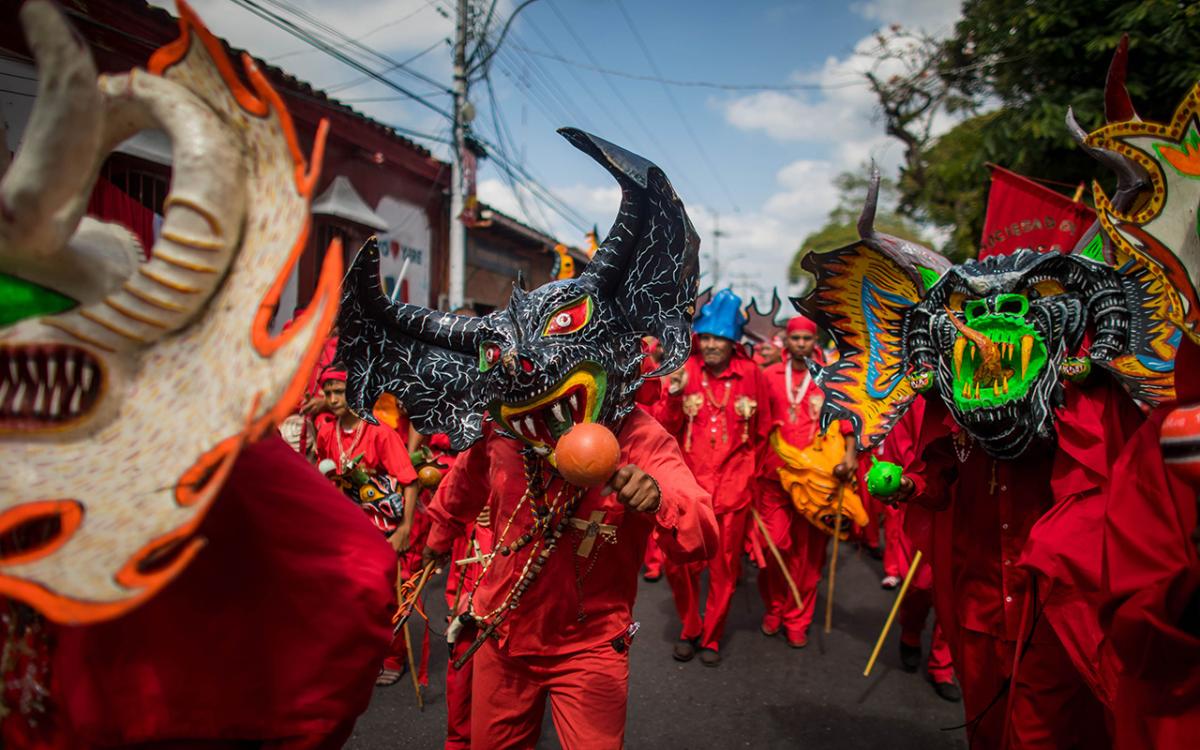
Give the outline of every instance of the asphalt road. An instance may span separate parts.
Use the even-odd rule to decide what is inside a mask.
[[[634,616],[642,624],[631,653],[631,678],[626,743],[628,748],[763,748],[929,750],[966,749],[964,731],[942,729],[963,723],[962,705],[944,702],[934,694],[923,673],[909,675],[900,669],[895,630],[869,679],[861,674],[895,595],[880,588],[881,564],[844,544],[838,569],[832,633],[823,634],[824,581],[807,649],[791,650],[780,636],[766,639],[758,630],[762,611],[753,565],[747,565],[734,600],[722,651],[723,663],[716,669],[703,667],[697,660],[681,665],[670,658],[678,627],[667,581],[642,582]],[[409,676],[390,688],[377,688],[368,711],[360,718],[347,749],[441,748],[445,735],[444,679],[447,659],[445,644],[434,634],[424,712],[418,710]],[[429,597],[431,617],[445,615],[439,579]],[[539,748],[558,748],[548,711]]]

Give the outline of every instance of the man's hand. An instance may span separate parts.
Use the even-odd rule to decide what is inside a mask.
[[[906,476],[901,478],[899,489],[890,496],[878,498],[881,502],[893,507],[898,504],[908,502],[913,494],[915,489],[915,485],[911,479]]]
[[[435,570],[440,570],[445,567],[449,561],[450,555],[450,551],[441,552],[427,545],[422,552],[422,567],[433,561]]]
[[[631,464],[622,467],[617,471],[602,490],[601,494],[616,493],[619,501],[631,510],[648,513],[656,513],[661,503],[661,491],[656,481],[637,466]]]
[[[402,553],[407,551],[410,545],[411,523],[399,525],[395,531],[388,537],[390,544],[397,553]]]
[[[688,380],[685,366],[678,369],[668,375],[668,392],[671,394],[679,394],[687,384]]]
[[[299,413],[303,415],[310,415],[326,410],[327,403],[324,395],[315,395],[306,399],[300,407]]]
[[[844,482],[852,481],[856,474],[858,465],[857,454],[852,451],[846,452],[842,461],[834,467],[833,472],[836,477]]]

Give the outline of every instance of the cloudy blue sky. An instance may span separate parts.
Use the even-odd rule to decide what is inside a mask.
[[[581,126],[647,157],[667,170],[704,241],[706,281],[710,280],[713,228],[719,214],[722,280],[751,293],[783,284],[787,262],[805,234],[819,228],[837,196],[831,180],[841,171],[859,169],[872,158],[894,171],[901,149],[885,135],[860,72],[871,64],[861,52],[873,46],[872,31],[894,23],[947,34],[958,16],[959,0],[805,0],[799,3],[776,0],[538,0],[519,14],[490,69],[499,120],[504,124],[507,153],[572,209],[566,219],[527,194],[516,195],[502,172],[485,162],[479,184],[481,198],[573,244],[581,244],[579,222],[606,230],[618,206],[618,192],[608,175],[553,133],[561,125]],[[192,0],[193,5],[216,33],[308,81],[382,121],[445,138],[450,127],[443,117],[401,98],[378,82],[357,83],[362,75],[225,0]],[[399,61],[424,52],[410,66],[449,88],[453,0],[288,0],[288,4]],[[470,96],[478,111],[474,126],[488,142],[500,142],[487,87],[477,83]],[[450,97],[401,71],[393,79],[447,110]],[[490,31],[493,39],[518,1],[499,0]],[[665,84],[639,77],[719,84],[730,88]],[[445,145],[422,141],[440,157],[449,158]],[[770,86],[760,90],[734,88],[749,84]],[[171,0],[151,0],[170,9]]]

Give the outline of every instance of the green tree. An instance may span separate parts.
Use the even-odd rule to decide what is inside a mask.
[[[1094,129],[1104,123],[1104,84],[1108,65],[1123,33],[1129,33],[1130,49],[1127,85],[1138,112],[1145,119],[1166,120],[1200,74],[1200,4],[1165,0],[1114,1],[1046,0],[966,0],[955,34],[941,45],[939,74],[959,105],[999,106],[987,115],[973,117],[923,146],[921,180],[906,179],[900,184],[902,206],[910,207],[907,214],[952,230],[946,252],[953,256],[973,255],[980,235],[985,208],[986,162],[994,162],[1025,175],[1069,183],[1112,178],[1072,141],[1063,122],[1069,105],[1084,129]]]

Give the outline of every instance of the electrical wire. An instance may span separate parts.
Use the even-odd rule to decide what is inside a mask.
[[[712,160],[684,114],[670,87],[663,83],[662,88],[672,106],[675,110],[687,134],[711,173],[714,180],[728,199],[735,213],[741,213],[736,200],[720,175]],[[627,10],[622,0],[614,0],[615,4],[655,74],[661,78],[662,74],[654,60],[649,47],[638,30]]]
[[[638,111],[626,98],[615,84],[612,77],[607,75],[602,78],[622,107],[621,111],[634,121],[645,135],[656,153],[655,161],[668,167],[674,183],[687,188],[694,194],[703,197],[703,193],[695,189],[697,184],[689,178],[689,173],[673,162],[668,156],[669,152],[643,120]],[[585,41],[558,8],[556,3],[551,0],[547,4],[576,44],[577,48],[594,64],[599,66],[598,62]]]
[[[360,36],[358,42],[385,29],[396,26],[431,8],[437,9],[438,7],[425,3],[401,17],[376,27]],[[265,58],[267,62],[274,64],[278,61],[313,51],[307,45],[306,47],[279,54],[270,58]]]
[[[338,61],[367,75],[383,85],[394,90],[426,108],[448,119],[454,120],[451,113],[365,65],[341,52],[298,26],[294,23],[264,8],[254,0],[229,0],[271,24],[320,49]]]
[[[548,52],[532,49],[514,42],[512,46],[528,54],[557,61],[572,67],[627,79],[659,83],[679,87],[692,87],[734,91],[796,91],[811,90],[820,91],[841,89],[869,85],[866,81],[859,78],[839,83],[827,84],[808,84],[804,83],[784,84],[747,83],[745,84],[663,78],[658,76],[634,73],[586,63],[568,58],[556,51]]]

